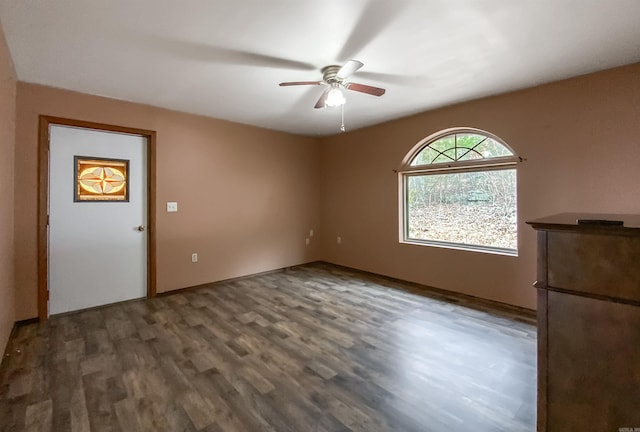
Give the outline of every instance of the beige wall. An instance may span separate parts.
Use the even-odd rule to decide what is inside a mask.
[[[313,237],[310,247],[304,245],[309,229],[320,232],[319,142],[316,140],[198,116],[19,82],[17,92],[17,107],[15,185],[17,319],[31,318],[37,315],[36,219],[37,199],[37,141],[38,115],[42,114],[153,130],[157,131],[157,289],[162,292],[312,261],[319,259],[319,241]],[[178,201],[179,213],[166,213],[166,201]],[[192,251],[199,253],[199,262],[195,264],[190,261]]]
[[[7,48],[2,28],[0,26],[0,199],[1,203],[0,208],[0,356],[3,352],[15,319],[14,304],[14,166],[16,81],[10,54]]]
[[[158,292],[166,291],[320,259],[433,286],[534,309],[535,234],[523,221],[557,212],[575,211],[640,213],[640,184],[635,177],[640,156],[640,64],[454,106],[333,137],[315,140],[187,114],[19,82],[17,92],[15,175],[16,320],[36,316],[36,262],[37,118],[44,114],[156,130],[158,134],[157,158]],[[477,127],[498,135],[527,161],[519,166],[519,258],[412,245],[398,244],[398,186],[395,172],[404,156],[419,140],[438,130],[455,126]],[[179,201],[178,214],[164,212],[165,201]],[[304,238],[312,227],[317,233],[309,248],[304,246]],[[190,263],[191,251],[200,253],[200,263]],[[340,246],[334,242],[338,234],[344,240]]]
[[[640,213],[640,64],[625,67],[490,98],[465,103],[322,140],[322,192],[323,258],[332,262],[441,288],[535,309],[535,295],[531,284],[535,279],[536,241],[534,232],[524,221],[551,214],[568,211],[589,212]],[[519,257],[512,257],[398,243],[398,179],[394,172],[407,152],[421,139],[443,129],[458,126],[476,127],[494,133],[505,141],[521,156],[528,160],[518,167],[518,209]],[[343,244],[336,244],[336,236],[342,236]]]

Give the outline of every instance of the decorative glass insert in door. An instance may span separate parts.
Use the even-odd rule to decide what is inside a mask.
[[[129,187],[128,183],[129,169],[129,160],[90,157],[82,156],[74,156],[75,174],[75,189],[74,202],[94,201],[112,201],[129,202]]]

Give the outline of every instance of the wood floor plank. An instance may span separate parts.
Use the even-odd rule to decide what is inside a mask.
[[[52,399],[47,400],[34,404],[28,406],[25,413],[25,431],[30,432],[47,432],[52,430]]]
[[[531,432],[535,430],[536,368],[536,342],[535,319],[531,314],[394,280],[318,263],[278,272],[216,284],[153,299],[127,302],[50,318],[47,323],[21,326],[13,333],[0,369],[0,431],[72,431],[343,432],[356,431],[439,432],[474,431]]]

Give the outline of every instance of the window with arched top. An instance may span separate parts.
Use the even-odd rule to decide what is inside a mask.
[[[402,200],[400,208],[403,224],[401,238],[402,242],[494,252],[517,255],[517,180],[516,165],[520,159],[507,144],[494,135],[477,129],[465,128],[456,128],[439,132],[421,141],[407,154],[399,171],[399,177],[402,189]]]

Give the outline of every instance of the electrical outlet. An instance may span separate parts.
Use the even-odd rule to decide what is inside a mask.
[[[310,239],[308,238],[305,239],[305,244],[308,246],[310,243]]]
[[[191,258],[192,263],[194,263],[198,262],[198,254],[196,253],[192,253]]]
[[[337,238],[337,244],[341,244],[342,243],[342,239],[339,235]]]
[[[177,212],[178,210],[178,203],[176,202],[167,202],[166,205],[167,208],[167,212]]]

